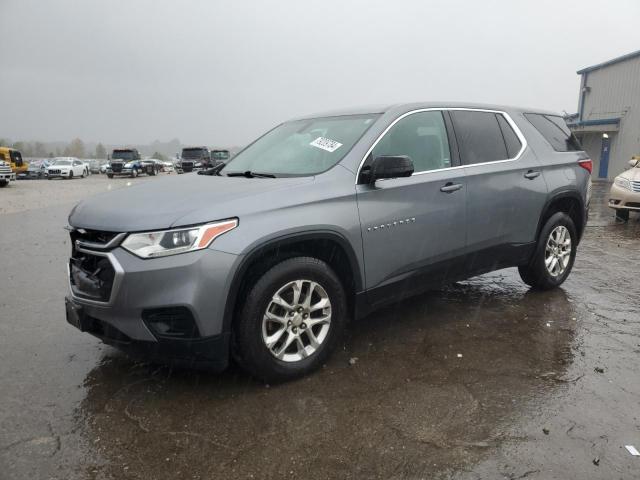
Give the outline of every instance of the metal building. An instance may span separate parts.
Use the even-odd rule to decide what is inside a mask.
[[[578,113],[568,119],[569,126],[580,140],[585,150],[594,162],[593,178],[612,179],[626,168],[628,160],[635,155],[640,155],[640,50],[577,71],[581,78]]]

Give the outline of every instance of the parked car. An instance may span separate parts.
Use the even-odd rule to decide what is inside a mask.
[[[79,177],[84,178],[87,174],[86,164],[74,157],[56,157],[46,169],[47,178],[50,180],[54,178],[64,178],[71,179],[75,177]]]
[[[52,163],[48,160],[34,160],[29,163],[28,168],[24,175],[24,178],[31,179],[40,179],[46,177],[46,168]]]
[[[93,174],[97,174],[102,173],[101,170],[101,160],[95,159],[89,161],[89,172]]]
[[[164,161],[163,163],[162,161],[162,171],[167,172],[165,173],[170,173],[175,171],[173,163],[168,161]]]
[[[630,211],[636,211],[640,212],[640,157],[634,157],[629,162],[629,168],[615,178],[610,190],[609,207],[614,209],[616,217],[624,222],[628,221]]]
[[[106,163],[102,163],[100,166],[99,173],[104,174],[106,174],[106,172],[110,164],[108,162]]]
[[[336,346],[348,320],[365,316],[374,309],[436,287],[501,268],[517,267],[524,282],[536,289],[552,289],[562,284],[570,274],[587,216],[592,163],[558,114],[507,107],[426,103],[304,117],[281,124],[244,149],[220,169],[211,169],[204,175],[166,178],[82,201],[71,212],[70,296],[66,300],[67,319],[71,324],[125,350],[140,351],[155,359],[225,368],[231,355],[248,372],[267,381],[282,381],[302,375],[322,365]]]
[[[13,173],[10,163],[0,160],[0,189],[9,185],[11,181],[16,181],[15,173]]]

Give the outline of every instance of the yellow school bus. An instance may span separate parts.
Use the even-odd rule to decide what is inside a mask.
[[[18,150],[8,147],[4,147],[0,146],[0,161],[4,161],[10,164],[12,171],[16,175],[20,173],[26,173],[28,169],[28,163],[24,161],[21,154]]]

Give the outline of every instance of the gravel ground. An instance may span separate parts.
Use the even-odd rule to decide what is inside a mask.
[[[126,186],[131,180],[97,176],[69,181],[21,181],[0,192],[0,240],[2,244],[0,310],[0,477],[14,479],[52,478],[59,479],[293,478],[556,479],[640,479],[640,457],[632,457],[623,446],[640,446],[640,377],[636,368],[640,351],[640,298],[636,284],[640,274],[640,223],[617,224],[604,203],[607,184],[595,186],[592,214],[571,276],[561,289],[540,293],[528,291],[513,268],[496,272],[406,301],[353,324],[344,345],[321,371],[295,382],[272,387],[254,382],[233,368],[220,375],[180,370],[136,362],[65,324],[63,300],[67,290],[65,264],[69,252],[68,237],[62,228],[73,203],[89,194]],[[141,177],[131,183],[155,180]]]

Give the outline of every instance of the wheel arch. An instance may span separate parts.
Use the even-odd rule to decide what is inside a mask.
[[[358,259],[352,246],[344,236],[337,232],[329,230],[320,230],[295,233],[268,240],[253,247],[245,256],[236,270],[230,285],[226,300],[223,321],[223,331],[227,332],[231,330],[233,319],[238,307],[238,301],[242,294],[252,283],[269,269],[284,259],[296,256],[310,256],[321,259],[331,266],[339,277],[347,293],[350,312],[353,312],[355,293],[362,290],[364,282],[360,271]]]
[[[543,209],[538,222],[536,233],[536,241],[538,240],[541,230],[548,219],[556,212],[563,212],[570,216],[574,223],[578,234],[578,243],[582,236],[587,220],[585,212],[584,200],[578,191],[572,190],[566,191],[558,192],[548,199]]]

